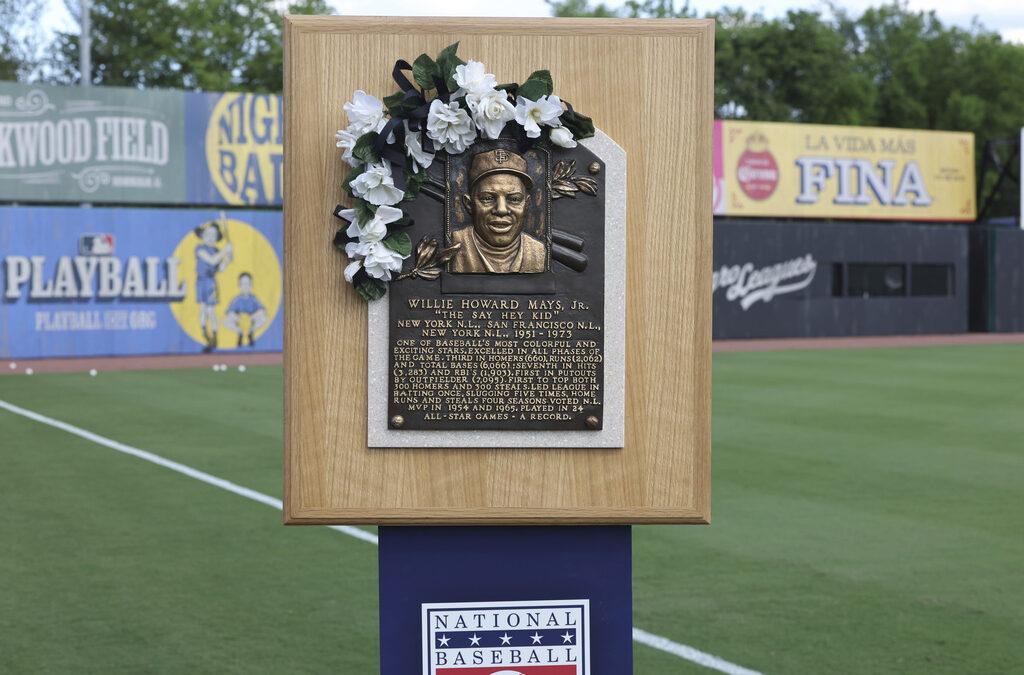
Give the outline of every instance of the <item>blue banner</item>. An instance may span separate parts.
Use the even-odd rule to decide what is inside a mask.
[[[283,140],[282,100],[280,96],[244,93],[186,93],[185,97],[186,181],[186,201],[198,204],[226,204],[236,206],[274,206],[282,203]]]
[[[282,216],[281,212],[113,208],[1,207],[0,212],[0,281],[0,358],[26,358],[195,353],[215,351],[280,351],[282,347]]]

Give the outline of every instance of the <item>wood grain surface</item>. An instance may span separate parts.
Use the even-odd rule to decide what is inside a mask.
[[[705,523],[710,519],[711,222],[714,22],[703,20],[494,19],[323,17],[292,16],[285,21],[285,521],[290,524],[535,523]],[[381,98],[397,90],[389,75],[396,58],[411,61],[422,52],[433,54],[460,40],[459,55],[483,61],[500,82],[523,81],[534,69],[550,69],[557,94],[592,119],[627,152],[628,212],[626,441],[623,449],[367,449],[366,305],[341,278],[345,260],[329,243],[338,225],[330,212],[343,198],[341,183],[347,169],[333,143],[334,131],[347,125],[341,105],[359,88]]]

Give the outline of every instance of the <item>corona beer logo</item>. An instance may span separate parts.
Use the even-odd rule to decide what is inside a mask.
[[[762,133],[754,133],[746,139],[746,148],[739,158],[737,165],[737,180],[742,190],[749,198],[760,201],[768,198],[774,193],[779,181],[779,169],[775,159],[768,148],[768,139]]]
[[[207,165],[214,184],[225,202],[235,205],[252,205],[281,203],[283,153],[282,149],[283,137],[281,100],[279,96],[231,93],[222,96],[215,106],[208,123],[205,142]]]

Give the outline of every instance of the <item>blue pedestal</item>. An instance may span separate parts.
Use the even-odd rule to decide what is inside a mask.
[[[624,526],[596,527],[564,526],[560,527],[381,527],[379,533],[381,675],[628,675],[632,673],[631,528]]]

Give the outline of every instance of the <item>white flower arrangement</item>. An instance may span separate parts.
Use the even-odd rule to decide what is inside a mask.
[[[480,138],[495,140],[513,123],[521,148],[540,142],[566,148],[576,147],[578,139],[594,135],[593,122],[554,95],[551,74],[545,70],[534,71],[523,84],[501,85],[480,61],[459,59],[456,42],[441,52],[435,60],[422,53],[412,65],[402,60],[395,64],[394,77],[401,90],[381,100],[359,89],[343,107],[350,125],[335,133],[336,146],[342,150],[342,158],[351,168],[343,184],[353,203],[352,209],[337,209],[334,214],[349,223],[335,235],[335,245],[350,257],[343,276],[365,300],[379,299],[386,291],[386,282],[406,277],[437,278],[426,267],[402,274],[403,262],[413,253],[410,237],[399,229],[412,223],[399,208],[402,202],[413,200],[430,180],[428,172],[437,152],[462,154]],[[400,72],[411,70],[415,85]],[[454,253],[454,248],[443,251],[448,260]]]
[[[369,164],[364,167],[366,170],[349,183],[354,196],[362,199],[375,206],[392,205],[401,201],[405,193],[394,185],[390,164],[385,161]]]
[[[458,154],[464,152],[473,142],[476,138],[477,133],[473,123],[466,110],[461,107],[458,102],[443,103],[440,99],[434,99],[431,103],[427,120],[427,134],[430,139],[441,145],[442,149],[451,154]]]
[[[479,95],[469,94],[466,98],[473,116],[473,120],[482,135],[489,139],[497,139],[507,123],[515,118],[515,108],[509,100],[507,94],[501,90],[492,89]]]
[[[407,154],[412,160],[412,168],[414,173],[418,173],[421,168],[426,169],[430,167],[434,159],[434,153],[429,153],[425,151],[418,135],[409,128],[408,120],[404,123],[406,135],[406,150]]]
[[[542,96],[535,100],[531,100],[518,95],[515,110],[515,121],[524,127],[528,138],[538,138],[541,133],[541,125],[557,128],[561,126],[560,117],[563,111],[559,97],[553,96]]]
[[[370,132],[380,132],[386,123],[385,110],[383,102],[361,90],[357,90],[353,95],[353,100],[344,104],[343,108],[349,119],[350,124],[348,131],[357,136]]]
[[[571,131],[562,125],[551,129],[549,137],[552,143],[561,147],[568,148],[573,148],[577,146],[577,142],[573,137]]]

